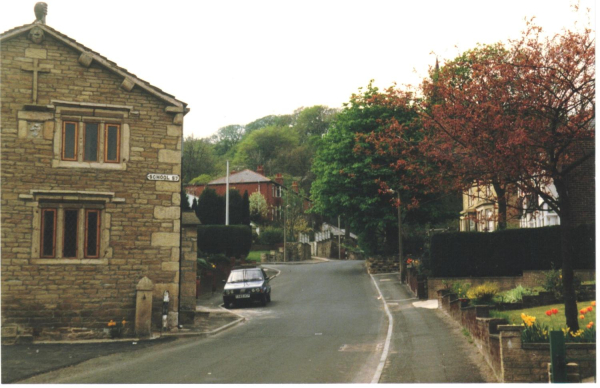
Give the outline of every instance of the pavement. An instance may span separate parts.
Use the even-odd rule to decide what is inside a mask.
[[[169,332],[154,332],[151,339],[138,339],[134,338],[73,341],[34,342],[25,344],[2,345],[0,357],[1,361],[1,384],[14,383],[41,374],[77,364],[98,357],[111,355],[117,353],[130,352],[177,340],[177,338],[190,336],[205,337],[211,336],[233,327],[244,321],[243,317],[222,307],[222,284],[216,292],[202,295],[197,299],[197,315],[193,325],[186,325]],[[279,271],[267,269],[269,264],[285,265],[314,264],[326,262],[328,259],[315,258],[311,260],[300,262],[274,263],[264,263],[263,267],[270,276],[277,275]]]

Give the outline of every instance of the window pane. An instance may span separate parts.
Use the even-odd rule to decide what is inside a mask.
[[[107,128],[105,145],[106,149],[106,156],[105,161],[110,162],[119,162],[119,126],[113,125],[108,125]]]
[[[64,234],[63,253],[63,257],[77,257],[77,234],[78,210],[65,210],[64,215],[64,229],[63,227]]]
[[[85,234],[86,242],[86,257],[98,257],[98,253],[99,233],[99,211],[95,210],[88,210],[86,213],[86,236]]]
[[[85,126],[84,152],[84,161],[97,161],[98,159],[97,151],[98,147],[98,123],[86,123]]]
[[[76,160],[77,123],[67,122],[64,124],[63,139],[63,160]]]
[[[42,257],[54,257],[55,237],[55,229],[56,209],[44,209],[42,212]]]

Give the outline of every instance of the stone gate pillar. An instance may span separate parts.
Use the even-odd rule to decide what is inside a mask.
[[[135,331],[137,337],[142,338],[147,338],[151,336],[152,332],[151,327],[153,290],[155,285],[153,283],[149,278],[145,277],[140,281],[136,287],[137,292],[136,299]]]

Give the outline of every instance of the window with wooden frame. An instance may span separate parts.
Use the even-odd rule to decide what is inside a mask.
[[[100,210],[86,210],[85,215],[85,252],[84,256],[87,258],[99,258],[100,242]]]
[[[100,257],[101,247],[101,233],[102,205],[96,204],[59,204],[43,207],[41,211],[41,241],[40,258],[53,258],[94,259]]]
[[[114,124],[106,124],[105,132],[104,149],[104,161],[107,163],[119,163],[120,159],[121,135],[121,130],[120,125]]]
[[[56,235],[57,213],[57,209],[53,208],[47,208],[42,210],[41,223],[41,257],[54,257],[56,250]]]
[[[99,132],[99,124],[95,123],[85,122],[84,125],[84,135],[83,144],[84,148],[83,159],[85,161],[94,162],[98,162]]]
[[[102,120],[91,119],[87,121],[85,118],[80,121],[64,121],[62,127],[61,156],[61,160],[69,162],[105,163],[116,164],[121,163],[122,148],[122,125],[117,123],[105,122]],[[79,152],[80,148],[83,152]]]
[[[62,135],[62,160],[69,161],[77,161],[78,155],[78,123],[70,121],[63,122]]]

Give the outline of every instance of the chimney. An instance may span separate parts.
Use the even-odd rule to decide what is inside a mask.
[[[264,175],[263,165],[258,165],[256,171],[258,174],[263,175]]]
[[[278,183],[278,184],[283,186],[283,178],[281,173],[277,173],[279,174],[276,174],[275,182]]]
[[[298,182],[296,181],[295,180],[292,184],[292,189],[295,193],[299,193],[299,191]]]

